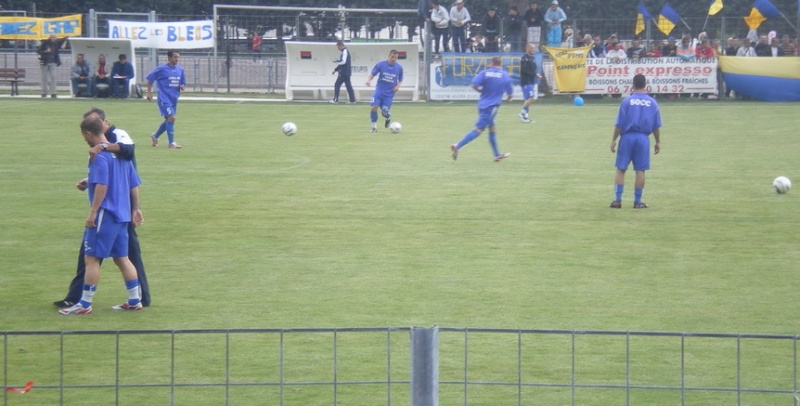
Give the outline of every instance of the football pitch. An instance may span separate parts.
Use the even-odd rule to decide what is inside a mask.
[[[175,129],[182,150],[150,147],[149,136],[161,122],[155,104],[139,100],[50,100],[1,98],[4,145],[0,150],[0,264],[0,331],[146,330],[434,326],[515,329],[799,334],[800,189],[778,196],[771,187],[772,179],[783,174],[800,185],[800,116],[797,104],[698,100],[662,102],[662,152],[652,158],[643,199],[651,208],[632,210],[634,172],[628,171],[622,209],[608,209],[613,197],[614,154],[609,151],[617,101],[587,99],[584,107],[548,98],[532,106],[533,125],[519,122],[519,100],[502,106],[497,118],[499,147],[512,156],[495,164],[486,133],[461,150],[458,161],[451,160],[449,147],[472,128],[476,115],[474,103],[397,103],[391,111],[404,130],[392,135],[379,121],[379,134],[369,134],[369,106],[320,103],[180,101]],[[110,260],[104,264],[92,316],[59,316],[51,302],[62,299],[74,272],[89,201],[73,185],[86,174],[87,148],[78,128],[82,113],[96,105],[105,109],[110,121],[129,132],[135,141],[145,224],[138,229],[153,302],[143,313],[119,314],[109,309],[126,298],[121,276]],[[290,120],[300,128],[294,137],[283,136],[279,127]]]

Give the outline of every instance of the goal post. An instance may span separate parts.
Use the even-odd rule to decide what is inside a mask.
[[[219,85],[230,79],[231,72],[236,69],[247,69],[249,66],[233,66],[230,56],[252,51],[249,46],[254,36],[259,35],[262,41],[263,55],[254,49],[252,59],[255,64],[262,63],[271,69],[281,67],[284,51],[286,56],[286,69],[274,69],[276,83],[284,83],[288,101],[298,98],[325,99],[332,94],[335,77],[331,73],[335,66],[332,61],[340,55],[334,41],[343,40],[352,54],[353,75],[352,82],[360,100],[366,97],[366,79],[374,64],[387,58],[390,50],[395,49],[402,54],[399,63],[404,67],[404,81],[398,99],[419,100],[420,88],[426,82],[419,77],[427,72],[420,68],[419,18],[416,9],[366,9],[339,7],[331,8],[231,5],[215,4],[213,10],[214,29],[217,34],[217,45],[214,49],[212,71],[215,92],[219,90]],[[300,51],[311,52],[312,58],[301,58]]]
[[[326,100],[333,98],[333,86],[336,76],[331,74],[336,66],[332,61],[338,58],[340,52],[333,42],[286,42],[287,60],[286,85],[285,91],[287,100],[303,99]],[[387,59],[391,50],[398,51],[398,62],[403,68],[403,81],[395,100],[404,100],[419,101],[419,54],[417,44],[405,42],[399,43],[348,43],[347,47],[351,55],[351,81],[358,101],[369,100],[374,89],[376,80],[368,87],[366,81],[373,67],[380,61]]]

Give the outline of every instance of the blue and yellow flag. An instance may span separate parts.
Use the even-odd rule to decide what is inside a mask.
[[[756,29],[760,26],[762,22],[770,18],[776,18],[782,13],[768,0],[756,0],[749,16],[743,18],[750,29]]]
[[[635,28],[635,35],[639,35],[643,31],[645,30],[646,21],[650,20],[652,17],[647,10],[643,3],[644,2],[640,2],[637,11],[637,18]]]
[[[661,32],[665,35],[669,35],[674,28],[680,21],[681,19],[678,13],[667,3],[665,3],[660,12],[658,20],[658,27]]]
[[[709,7],[708,15],[715,15],[720,11],[723,9],[723,1],[721,0],[711,0],[711,3]]]

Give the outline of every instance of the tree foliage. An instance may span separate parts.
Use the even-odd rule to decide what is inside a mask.
[[[37,15],[86,13],[90,9],[106,12],[148,12],[152,9],[161,14],[194,16],[212,14],[214,0],[36,0]],[[635,18],[638,1],[624,0],[560,0],[560,5],[565,11],[570,19],[606,19]],[[349,8],[382,8],[417,9],[417,0],[342,0],[338,2],[327,0],[235,0],[224,3],[231,4],[271,6],[335,7],[340,4]],[[498,6],[500,15],[504,15],[511,4],[523,9],[528,0],[508,0],[501,2],[494,0],[464,0],[474,19],[480,19],[490,6]],[[704,17],[707,13],[710,0],[698,1],[673,1],[669,3],[681,16],[696,17]],[[752,7],[753,0],[743,1],[723,0],[724,8],[717,16],[726,17],[742,17],[748,15]],[[769,0],[792,21],[795,21],[798,10],[798,0]],[[8,0],[4,6],[6,10],[25,10],[32,14],[32,2],[28,0]],[[665,0],[642,0],[649,12],[655,16],[666,2]],[[546,6],[549,0],[536,0],[542,6]],[[446,0],[442,4],[450,3]]]

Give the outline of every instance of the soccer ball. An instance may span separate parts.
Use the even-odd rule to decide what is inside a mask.
[[[287,122],[282,125],[281,129],[285,136],[291,136],[296,134],[298,129],[296,125],[292,122]]]
[[[582,106],[584,105],[584,101],[581,96],[575,96],[574,100],[573,101],[575,106]]]
[[[396,134],[400,132],[402,128],[401,124],[398,122],[392,122],[389,126],[389,128],[390,132]]]
[[[791,189],[791,181],[787,177],[783,176],[778,176],[780,177],[775,178],[773,182],[773,186],[776,192],[780,194],[783,194],[787,192]]]

